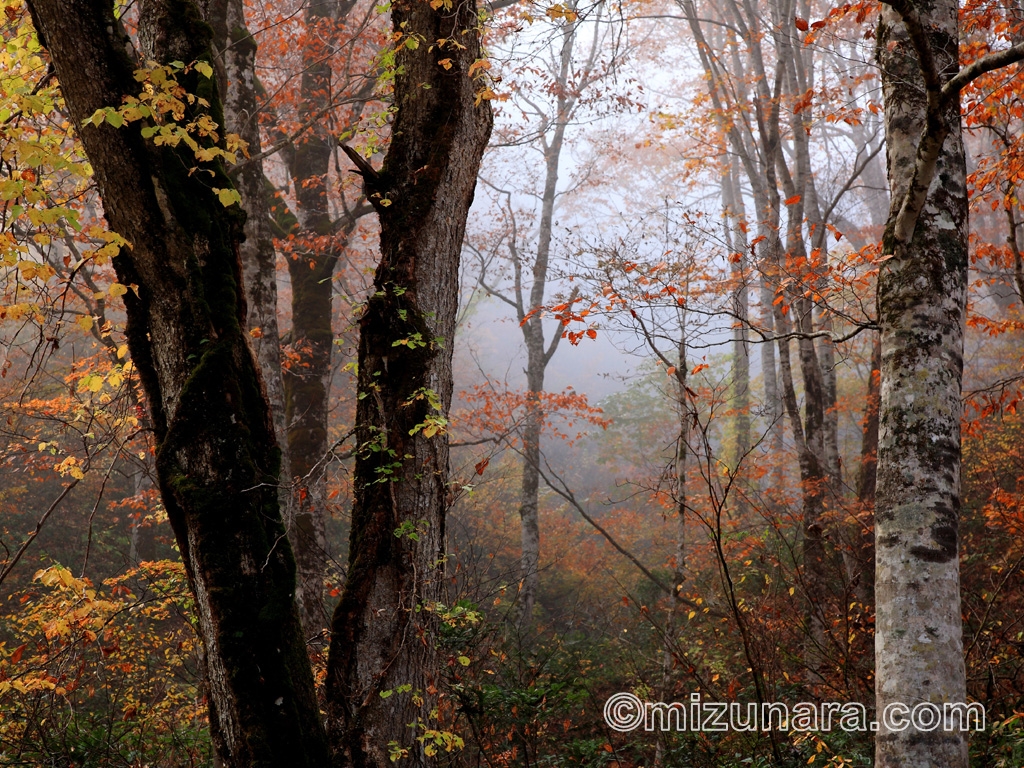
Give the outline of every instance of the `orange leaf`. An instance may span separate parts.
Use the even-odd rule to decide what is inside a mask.
[[[592,329],[588,329],[586,333],[589,338],[592,339],[596,339],[597,335],[597,331]]]
[[[10,659],[11,663],[17,663],[21,658],[28,644],[23,644],[15,650]]]
[[[801,195],[797,194],[785,200],[785,205],[792,205],[798,203],[801,199]]]
[[[482,475],[484,471],[489,464],[489,458],[485,458],[479,462],[475,464],[475,470],[477,475]]]

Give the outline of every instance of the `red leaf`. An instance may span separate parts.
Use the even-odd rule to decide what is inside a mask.
[[[475,464],[475,470],[477,475],[482,475],[484,471],[489,464],[489,458],[485,458],[479,462]]]
[[[807,31],[809,27],[808,22],[804,19],[796,16],[795,21],[795,26],[801,31]]]
[[[14,652],[10,658],[10,663],[17,663],[21,658],[27,645],[28,644],[21,644]]]

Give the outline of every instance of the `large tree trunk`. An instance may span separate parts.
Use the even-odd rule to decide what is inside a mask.
[[[920,20],[915,47],[895,6],[883,6],[877,49],[882,70],[888,167],[892,206],[883,244],[884,257],[878,281],[878,309],[882,353],[875,527],[876,553],[876,707],[880,713],[891,703],[964,702],[966,696],[959,589],[958,526],[960,506],[960,461],[961,381],[968,266],[966,172],[957,98],[928,115],[927,96],[916,47],[934,57],[934,80],[945,83],[958,69],[957,3],[946,0],[915,6],[899,3],[905,13]],[[902,731],[888,730],[883,723],[876,737],[876,766],[923,766],[966,767],[967,745],[965,734],[938,729],[924,733],[912,725]]]
[[[279,454],[258,368],[247,340],[238,248],[244,219],[238,207],[223,208],[212,189],[231,187],[220,163],[199,163],[187,147],[155,147],[142,139],[136,127],[82,126],[96,109],[119,105],[124,97],[139,92],[128,40],[109,3],[92,0],[31,0],[29,9],[57,72],[70,113],[95,172],[109,225],[131,243],[114,261],[120,283],[133,287],[125,295],[129,349],[144,384],[153,423],[160,487],[196,602],[198,626],[203,645],[212,734],[219,758],[226,766],[324,766],[329,758],[298,618],[293,599],[295,568],[279,513],[276,489]],[[140,35],[151,42],[157,61],[211,61],[210,32],[193,3],[176,0],[152,0],[140,6]],[[184,87],[209,101],[213,119],[222,123],[216,84],[193,69],[180,77]],[[197,164],[214,173],[188,173]]]
[[[459,291],[458,280],[460,253],[480,162],[493,122],[488,102],[480,99],[470,68],[481,56],[477,10],[474,2],[456,4],[453,11],[418,0],[395,0],[391,7],[394,32],[434,44],[398,45],[394,100],[397,109],[389,151],[380,174],[359,159],[368,198],[376,209],[381,224],[381,259],[360,325],[355,488],[348,580],[333,619],[328,674],[328,725],[337,762],[354,768],[391,766],[389,750],[407,750],[415,765],[425,764],[423,728],[438,726],[432,715],[438,678],[436,625],[444,571],[444,543],[448,485],[448,439],[443,424],[452,396],[452,348]]]

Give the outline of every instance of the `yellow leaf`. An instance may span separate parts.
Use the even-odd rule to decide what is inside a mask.
[[[126,344],[118,347],[116,353],[118,359],[123,359],[128,352],[128,347]]]
[[[229,207],[234,204],[241,204],[241,197],[237,190],[231,189],[223,189],[213,188],[213,191],[217,194],[219,202],[225,207]]]
[[[87,332],[91,330],[93,326],[94,322],[93,317],[89,315],[85,315],[78,318],[76,322],[83,330]]]
[[[116,282],[111,284],[108,290],[109,295],[113,298],[119,297],[127,293],[127,288],[122,284]]]
[[[690,611],[688,615],[688,619],[691,620],[696,616],[696,612],[694,611]]]
[[[207,78],[211,78],[213,74],[213,70],[212,66],[208,63],[204,61],[198,61],[195,65],[195,69],[202,74]]]

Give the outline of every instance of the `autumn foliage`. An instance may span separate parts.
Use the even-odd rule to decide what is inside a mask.
[[[886,212],[882,101],[871,56],[879,3],[812,4],[758,29],[739,3],[619,3],[612,17],[584,4],[496,4],[484,58],[473,73],[500,120],[464,257],[464,315],[456,339],[403,341],[455,345],[456,389],[452,411],[417,426],[451,438],[444,599],[435,605],[444,666],[435,721],[414,736],[438,764],[504,766],[869,765],[871,733],[616,733],[601,720],[604,700],[622,690],[652,701],[686,701],[692,692],[718,701],[874,701],[874,465],[877,456],[879,383],[875,295]],[[116,281],[110,260],[130,243],[109,228],[57,82],[21,0],[0,0],[0,556],[0,765],[212,766],[194,603],[155,486],[154,456],[144,397],[124,336],[124,297],[139,287]],[[278,340],[293,426],[304,385],[322,386],[320,452],[281,486],[324,518],[317,544],[324,604],[334,606],[344,590],[353,488],[354,433],[357,329],[371,293],[377,231],[366,216],[374,177],[337,146],[353,146],[372,168],[389,146],[396,47],[438,44],[384,31],[384,8],[352,2],[341,15],[311,16],[298,2],[248,5],[246,18],[258,41],[259,116],[281,289]],[[968,695],[985,705],[989,727],[970,741],[977,764],[1011,767],[1024,760],[1024,386],[1022,382],[1024,83],[1016,66],[975,79],[962,97],[972,205],[960,562]],[[193,62],[175,68],[139,67],[139,99],[96,114],[95,121],[157,139],[201,148],[218,124],[178,125],[190,95],[174,79]],[[515,622],[522,587],[520,498],[527,415],[540,414],[540,585],[529,627]],[[535,260],[542,215],[540,185],[552,149],[543,137],[561,118],[571,156],[552,188],[549,289],[541,305],[508,309]],[[1024,40],[1019,13],[1002,3],[972,0],[961,7],[964,64]],[[544,391],[531,392],[523,377],[522,328],[531,322],[564,340]],[[303,336],[302,297],[320,288],[326,296],[326,337]],[[247,148],[233,140],[219,155],[196,160],[246,163]],[[325,646],[309,647],[321,698],[325,683]],[[303,176],[302,156],[320,148],[323,164]],[[587,27],[588,17],[618,27],[608,40]],[[220,203],[238,205],[237,192],[225,186]],[[410,746],[394,744],[391,753],[400,766]],[[572,121],[550,110],[572,102]],[[791,71],[777,62],[788,56],[806,68]]]

